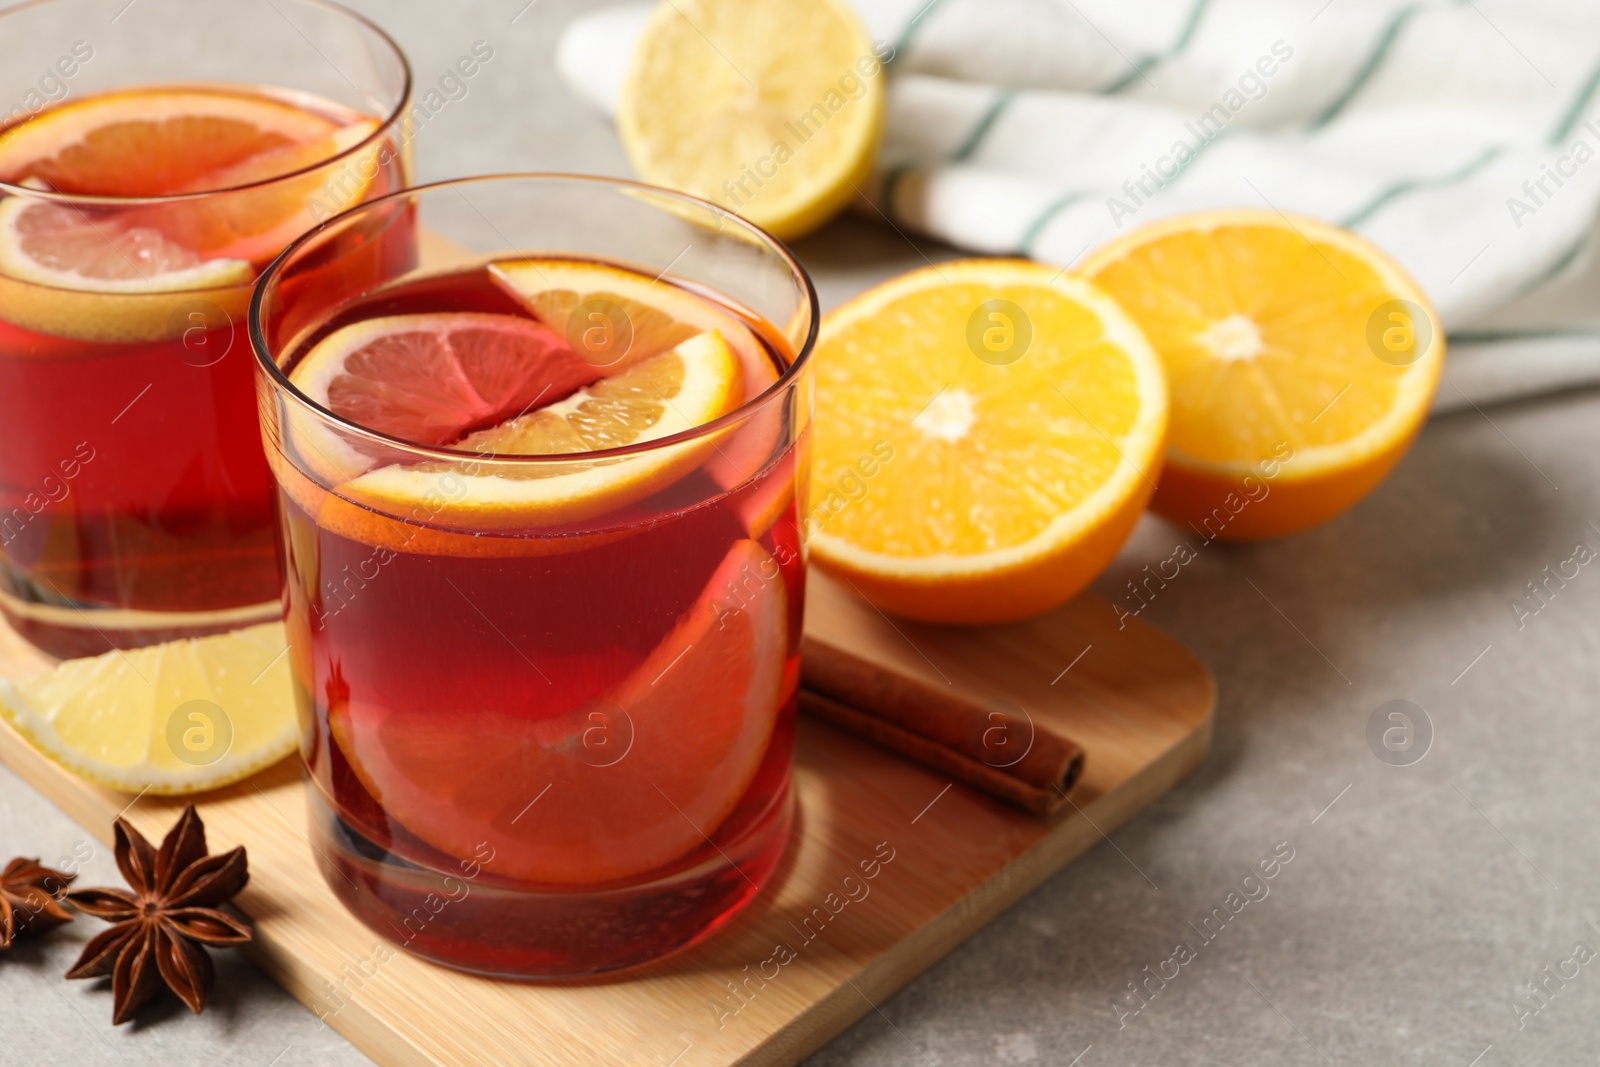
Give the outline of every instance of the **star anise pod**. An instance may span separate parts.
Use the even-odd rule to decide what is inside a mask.
[[[111,888],[75,890],[67,894],[70,903],[87,913],[115,924],[93,937],[66,977],[70,979],[112,975],[114,1025],[130,1019],[166,985],[197,1014],[205,1008],[214,980],[213,965],[203,945],[237,945],[251,941],[252,927],[216,909],[240,891],[248,880],[247,858],[243,845],[221,855],[208,855],[203,824],[192,805],[188,805],[157,851],[121,817],[115,821],[115,859],[132,892]]]
[[[38,860],[19,857],[11,860],[0,874],[0,950],[8,949],[22,936],[40,934],[63,923],[72,921],[72,916],[57,900],[76,876],[42,866]]]

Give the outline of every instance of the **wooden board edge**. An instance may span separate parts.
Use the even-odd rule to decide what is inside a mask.
[[[114,795],[124,799],[130,808],[139,799],[88,783],[43,755],[10,724],[0,720],[0,762],[102,845],[110,848],[114,837],[112,821],[105,818],[101,807]],[[358,999],[334,1017],[321,1020],[376,1062],[414,1067],[434,1067],[437,1061],[368,1011]],[[258,940],[240,950],[272,980],[315,1016],[315,990],[303,985],[295,968],[284,961],[280,948],[270,941]]]
[[[790,1067],[822,1046],[992,921],[1008,907],[1087,851],[1191,773],[1209,750],[1215,722],[1215,683],[1206,667],[1195,660],[1206,684],[1206,715],[1191,732],[1113,791],[1092,802],[1075,817],[1068,815],[1048,834],[978,886],[898,943],[892,962],[881,956],[865,965],[734,1062],[741,1067]],[[112,828],[104,809],[125,800],[130,808],[139,798],[87,782],[47,758],[7,722],[0,721],[0,761],[103,844],[111,844]],[[379,1063],[435,1067],[439,1059],[371,1012],[358,1000],[322,1022]],[[263,941],[244,950],[263,971],[315,1015],[316,990],[307,986],[272,941]]]
[[[372,1012],[360,998],[351,998],[339,1011],[319,1016],[316,1004],[319,992],[302,979],[303,966],[284,957],[272,942],[262,942],[247,947],[244,952],[267,976],[325,1026],[346,1039],[355,1048],[374,1062],[389,1067],[438,1067],[439,1059]]]
[[[111,821],[106,820],[97,805],[112,797],[123,797],[130,807],[137,798],[130,794],[122,794],[90,783],[61,766],[39,751],[10,723],[0,719],[0,761],[52,805],[66,815],[103,845],[112,846],[114,835]]]
[[[875,959],[735,1062],[738,1067],[792,1067],[827,1043],[995,919],[1024,896],[1080,857],[1193,772],[1209,752],[1215,727],[1215,684],[1206,670],[1212,696],[1204,719],[1191,733],[1116,789],[1073,816],[1068,816],[1047,836],[898,944],[894,960]]]

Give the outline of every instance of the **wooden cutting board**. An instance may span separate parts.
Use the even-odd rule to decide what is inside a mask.
[[[800,814],[789,855],[760,897],[725,929],[700,946],[621,976],[562,983],[510,983],[457,974],[396,951],[376,964],[377,937],[342,909],[315,869],[306,840],[304,787],[295,760],[198,800],[214,851],[246,843],[253,877],[237,903],[257,924],[253,958],[276,980],[381,1064],[525,1064],[678,1067],[794,1064],[863,1015],[1039,883],[1088,849],[1187,774],[1205,754],[1212,732],[1213,683],[1206,669],[1176,641],[1133,618],[1121,629],[1109,604],[1089,595],[1028,623],[974,629],[939,628],[891,620],[814,572],[809,587],[808,631],[931,683],[958,685],[1014,703],[1084,746],[1086,769],[1067,809],[1049,820],[1031,817],[816,721],[800,724],[796,772]],[[86,784],[38,755],[14,732],[0,724],[0,759],[108,844],[111,820],[132,798]],[[143,834],[157,839],[177,817],[181,801],[143,796],[126,813]],[[0,674],[20,677],[49,663],[0,624]],[[863,860],[879,862],[865,895],[850,901],[841,883]]]

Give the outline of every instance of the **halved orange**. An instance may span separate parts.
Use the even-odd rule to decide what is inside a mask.
[[[468,859],[481,841],[495,848],[494,872],[503,877],[546,883],[595,883],[639,875],[703,848],[749,787],[765,754],[783,698],[787,608],[783,581],[749,579],[775,573],[776,564],[759,544],[744,539],[733,546],[699,597],[640,666],[607,697],[558,716],[540,718],[515,709],[479,709],[443,717],[433,709],[411,712],[352,701],[329,709],[330,731],[364,785],[394,821],[445,854]],[[719,601],[729,588],[745,590],[735,610]]]
[[[969,260],[920,269],[871,290],[825,317],[814,357],[817,377],[810,512],[803,518],[812,532],[813,560],[845,578],[883,610],[937,622],[978,623],[1016,619],[1047,609],[1071,597],[1109,563],[1135,523],[1154,486],[1166,426],[1167,394],[1161,364],[1134,322],[1102,291],[1053,267],[1017,260]]]
[[[1438,382],[1445,351],[1445,334],[1425,293],[1383,252],[1356,234],[1317,220],[1268,210],[1229,210],[1180,216],[1144,226],[1091,253],[1079,271],[1113,295],[1139,324],[1163,360],[1171,383],[1173,406],[1166,467],[1153,501],[1153,509],[1208,539],[1248,539],[1293,533],[1337,515],[1366,495],[1400,459],[1423,424]]]

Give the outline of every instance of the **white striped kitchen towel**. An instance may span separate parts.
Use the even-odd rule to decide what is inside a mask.
[[[1550,0],[854,0],[875,39],[892,47],[887,129],[876,178],[859,209],[980,254],[1019,254],[1067,265],[1119,230],[1169,214],[1209,207],[1255,205],[1323,217],[1358,230],[1394,254],[1433,296],[1452,342],[1438,410],[1504,400],[1600,381],[1600,99],[1600,3]],[[625,64],[649,4],[629,4],[581,17],[567,30],[557,56],[562,75],[577,93],[612,111]]]

